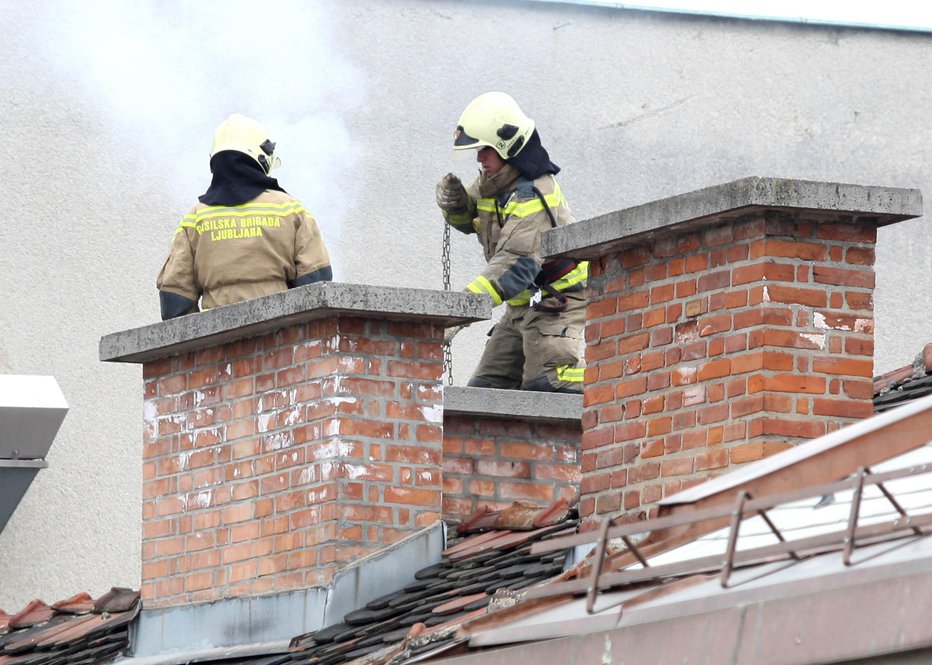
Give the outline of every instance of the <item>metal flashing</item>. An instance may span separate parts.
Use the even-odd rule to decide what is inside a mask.
[[[288,641],[296,635],[314,631],[338,621],[346,612],[363,606],[371,600],[413,580],[413,573],[427,561],[439,561],[445,537],[443,523],[436,523],[378,552],[340,570],[329,588],[319,587],[249,598],[240,598],[168,608],[143,609],[137,623],[133,643],[133,656],[143,657],[182,652],[213,652],[249,644],[274,644]]]

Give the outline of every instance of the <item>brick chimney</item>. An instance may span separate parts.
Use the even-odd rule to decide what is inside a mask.
[[[441,512],[442,389],[443,327],[490,317],[489,303],[472,294],[323,283],[103,337],[100,344],[100,360],[143,364],[144,414],[142,597],[146,608],[182,606],[190,603],[256,596],[329,584],[338,568],[439,520]]]
[[[766,178],[748,178],[616,212],[545,234],[544,251],[547,256],[568,256],[591,260],[582,445],[581,517],[644,519],[660,499],[747,462],[754,461],[872,415],[874,246],[878,227],[922,215],[920,191]]]
[[[582,409],[582,395],[447,386],[444,391],[443,502],[443,517],[445,521],[459,522],[482,509],[503,510],[519,500],[544,505],[563,499],[570,503],[577,498],[580,478],[579,449],[581,435],[580,416]]]

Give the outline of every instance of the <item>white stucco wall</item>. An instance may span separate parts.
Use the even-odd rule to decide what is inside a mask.
[[[36,596],[52,602],[85,589],[96,597],[115,585],[139,587],[142,384],[138,366],[103,365],[96,360],[100,336],[158,320],[155,280],[178,217],[208,184],[207,157],[212,129],[231,111],[243,111],[264,120],[281,146],[280,182],[316,214],[331,248],[337,279],[352,282],[439,288],[442,223],[433,201],[435,181],[449,169],[469,177],[475,164],[452,161],[449,145],[458,114],[473,96],[494,88],[509,91],[538,123],[544,143],[563,169],[560,182],[579,219],[752,174],[919,188],[932,197],[932,35],[731,20],[515,1],[394,0],[284,3],[208,2],[0,1],[0,127],[0,195],[0,373],[54,374],[72,407],[42,471],[0,537],[0,608],[13,612]],[[881,229],[876,262],[876,372],[906,365],[932,336],[932,253],[925,219]],[[488,324],[464,331],[454,345],[456,384],[464,383],[481,350]],[[475,239],[455,235],[452,284],[460,289],[482,265]]]

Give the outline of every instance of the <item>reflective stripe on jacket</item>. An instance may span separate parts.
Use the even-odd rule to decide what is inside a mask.
[[[178,294],[195,301],[202,296],[202,308],[207,309],[286,290],[299,278],[330,266],[329,256],[315,220],[299,202],[284,192],[267,190],[251,201],[237,206],[209,206],[198,203],[183,216],[173,238],[170,251],[157,280],[158,289]]]
[[[528,188],[514,188],[496,197],[479,197],[478,179],[468,186],[469,209],[461,214],[444,212],[447,222],[454,228],[465,233],[476,233],[483,248],[487,264],[486,269],[466,286],[469,291],[488,294],[496,306],[504,302],[516,306],[528,305],[532,294],[536,289],[534,284],[543,263],[541,252],[541,234],[553,226],[544,204],[545,200],[558,226],[575,222],[555,178],[548,174],[535,179],[532,184],[543,196],[544,201]],[[585,289],[589,262],[580,262],[572,271],[551,282],[551,289],[565,292]]]

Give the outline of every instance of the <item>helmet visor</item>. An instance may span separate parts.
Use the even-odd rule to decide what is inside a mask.
[[[454,160],[459,161],[466,159],[474,159],[476,152],[484,147],[492,147],[489,143],[474,137],[468,134],[461,125],[456,128],[454,133],[453,154]]]
[[[476,149],[488,144],[466,133],[462,126],[458,126],[454,134],[454,150],[461,150]]]

